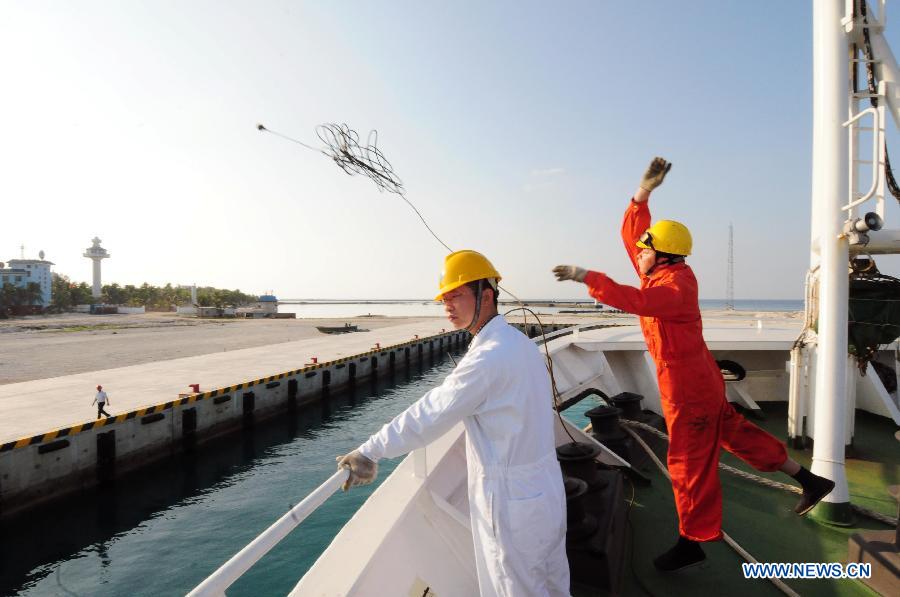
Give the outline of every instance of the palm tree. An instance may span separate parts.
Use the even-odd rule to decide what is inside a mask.
[[[51,294],[52,294],[51,304],[56,310],[61,311],[69,309],[72,304],[72,295],[70,289],[72,285],[68,277],[52,272]]]
[[[0,317],[6,317],[9,311],[16,303],[16,288],[12,283],[4,282],[0,291]]]
[[[25,304],[30,305],[43,306],[44,301],[43,296],[43,292],[39,283],[33,282],[29,282],[24,289],[23,296]]]

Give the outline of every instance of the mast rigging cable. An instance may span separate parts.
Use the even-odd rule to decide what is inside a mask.
[[[878,107],[878,84],[875,73],[874,66],[875,60],[871,46],[867,15],[867,0],[861,0],[858,4],[854,1],[854,14],[858,7],[859,13],[862,18],[863,26],[862,30],[864,43],[863,52],[865,56],[867,86],[872,107]],[[884,164],[886,184],[892,196],[900,202],[900,187],[894,176],[890,161],[886,139],[884,145],[885,164]],[[857,93],[857,74],[855,66],[853,72],[853,93]],[[857,49],[854,43],[854,59]]]

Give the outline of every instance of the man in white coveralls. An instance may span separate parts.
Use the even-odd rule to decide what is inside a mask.
[[[474,335],[467,352],[441,386],[430,391],[348,455],[338,458],[339,466],[351,470],[344,488],[371,483],[377,475],[377,460],[400,456],[435,441],[462,420],[465,427],[470,515],[480,593],[484,596],[549,596],[569,595],[569,571],[565,548],[566,526],[566,505],[562,475],[555,451],[551,385],[545,362],[536,345],[497,313],[497,282],[502,278],[485,256],[468,249],[447,255],[436,300],[442,300],[449,320],[456,329],[465,329]]]

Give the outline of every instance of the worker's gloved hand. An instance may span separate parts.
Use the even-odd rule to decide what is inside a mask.
[[[570,265],[559,265],[552,269],[558,281],[562,281],[571,280],[579,282],[583,282],[588,271],[578,266]]]
[[[673,165],[660,157],[655,157],[648,167],[641,180],[640,187],[646,191],[651,192],[656,188],[661,185],[666,175]]]
[[[346,468],[350,470],[350,476],[344,484],[341,488],[345,491],[352,487],[370,484],[375,480],[378,471],[378,467],[377,463],[361,454],[358,450],[354,451],[344,456],[340,456],[336,458],[339,469]]]

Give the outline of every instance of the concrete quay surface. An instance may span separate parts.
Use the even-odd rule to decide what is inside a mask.
[[[303,367],[315,356],[322,362],[366,352],[377,343],[386,346],[451,330],[449,324],[443,317],[363,317],[343,319],[211,320],[178,317],[167,312],[130,316],[98,316],[71,314],[22,318],[0,321],[0,443],[6,442],[93,420],[97,410],[91,406],[97,384],[102,384],[111,399],[107,411],[114,415],[176,399],[179,393],[189,393],[188,384],[197,383],[202,391],[225,387]],[[637,324],[633,316],[541,315],[545,324]],[[730,312],[703,312],[705,321],[796,320],[803,314]],[[357,324],[362,332],[327,336],[315,330],[317,325],[341,326],[345,323]],[[508,316],[510,322],[523,322],[520,316]]]
[[[405,323],[437,321],[449,326],[442,318],[409,318],[363,317],[338,320],[320,319],[202,319],[176,316],[170,313],[148,313],[139,315],[94,315],[72,314],[26,317],[0,321],[0,385],[159,361],[323,337],[315,326],[353,324],[364,330],[373,330]]]
[[[0,385],[0,443],[34,435],[92,420],[96,415],[96,408],[91,406],[97,384],[102,384],[109,395],[110,405],[105,409],[113,415],[176,399],[179,393],[189,393],[189,383],[199,383],[201,391],[233,385],[303,367],[315,357],[321,362],[349,356],[371,350],[377,342],[383,347],[412,340],[414,336],[424,337],[440,334],[443,329],[450,331],[445,320],[437,318],[421,318],[411,322],[400,320],[391,325],[364,332],[335,335],[324,335],[313,330],[317,335],[293,341],[182,358],[174,358],[30,381]]]

